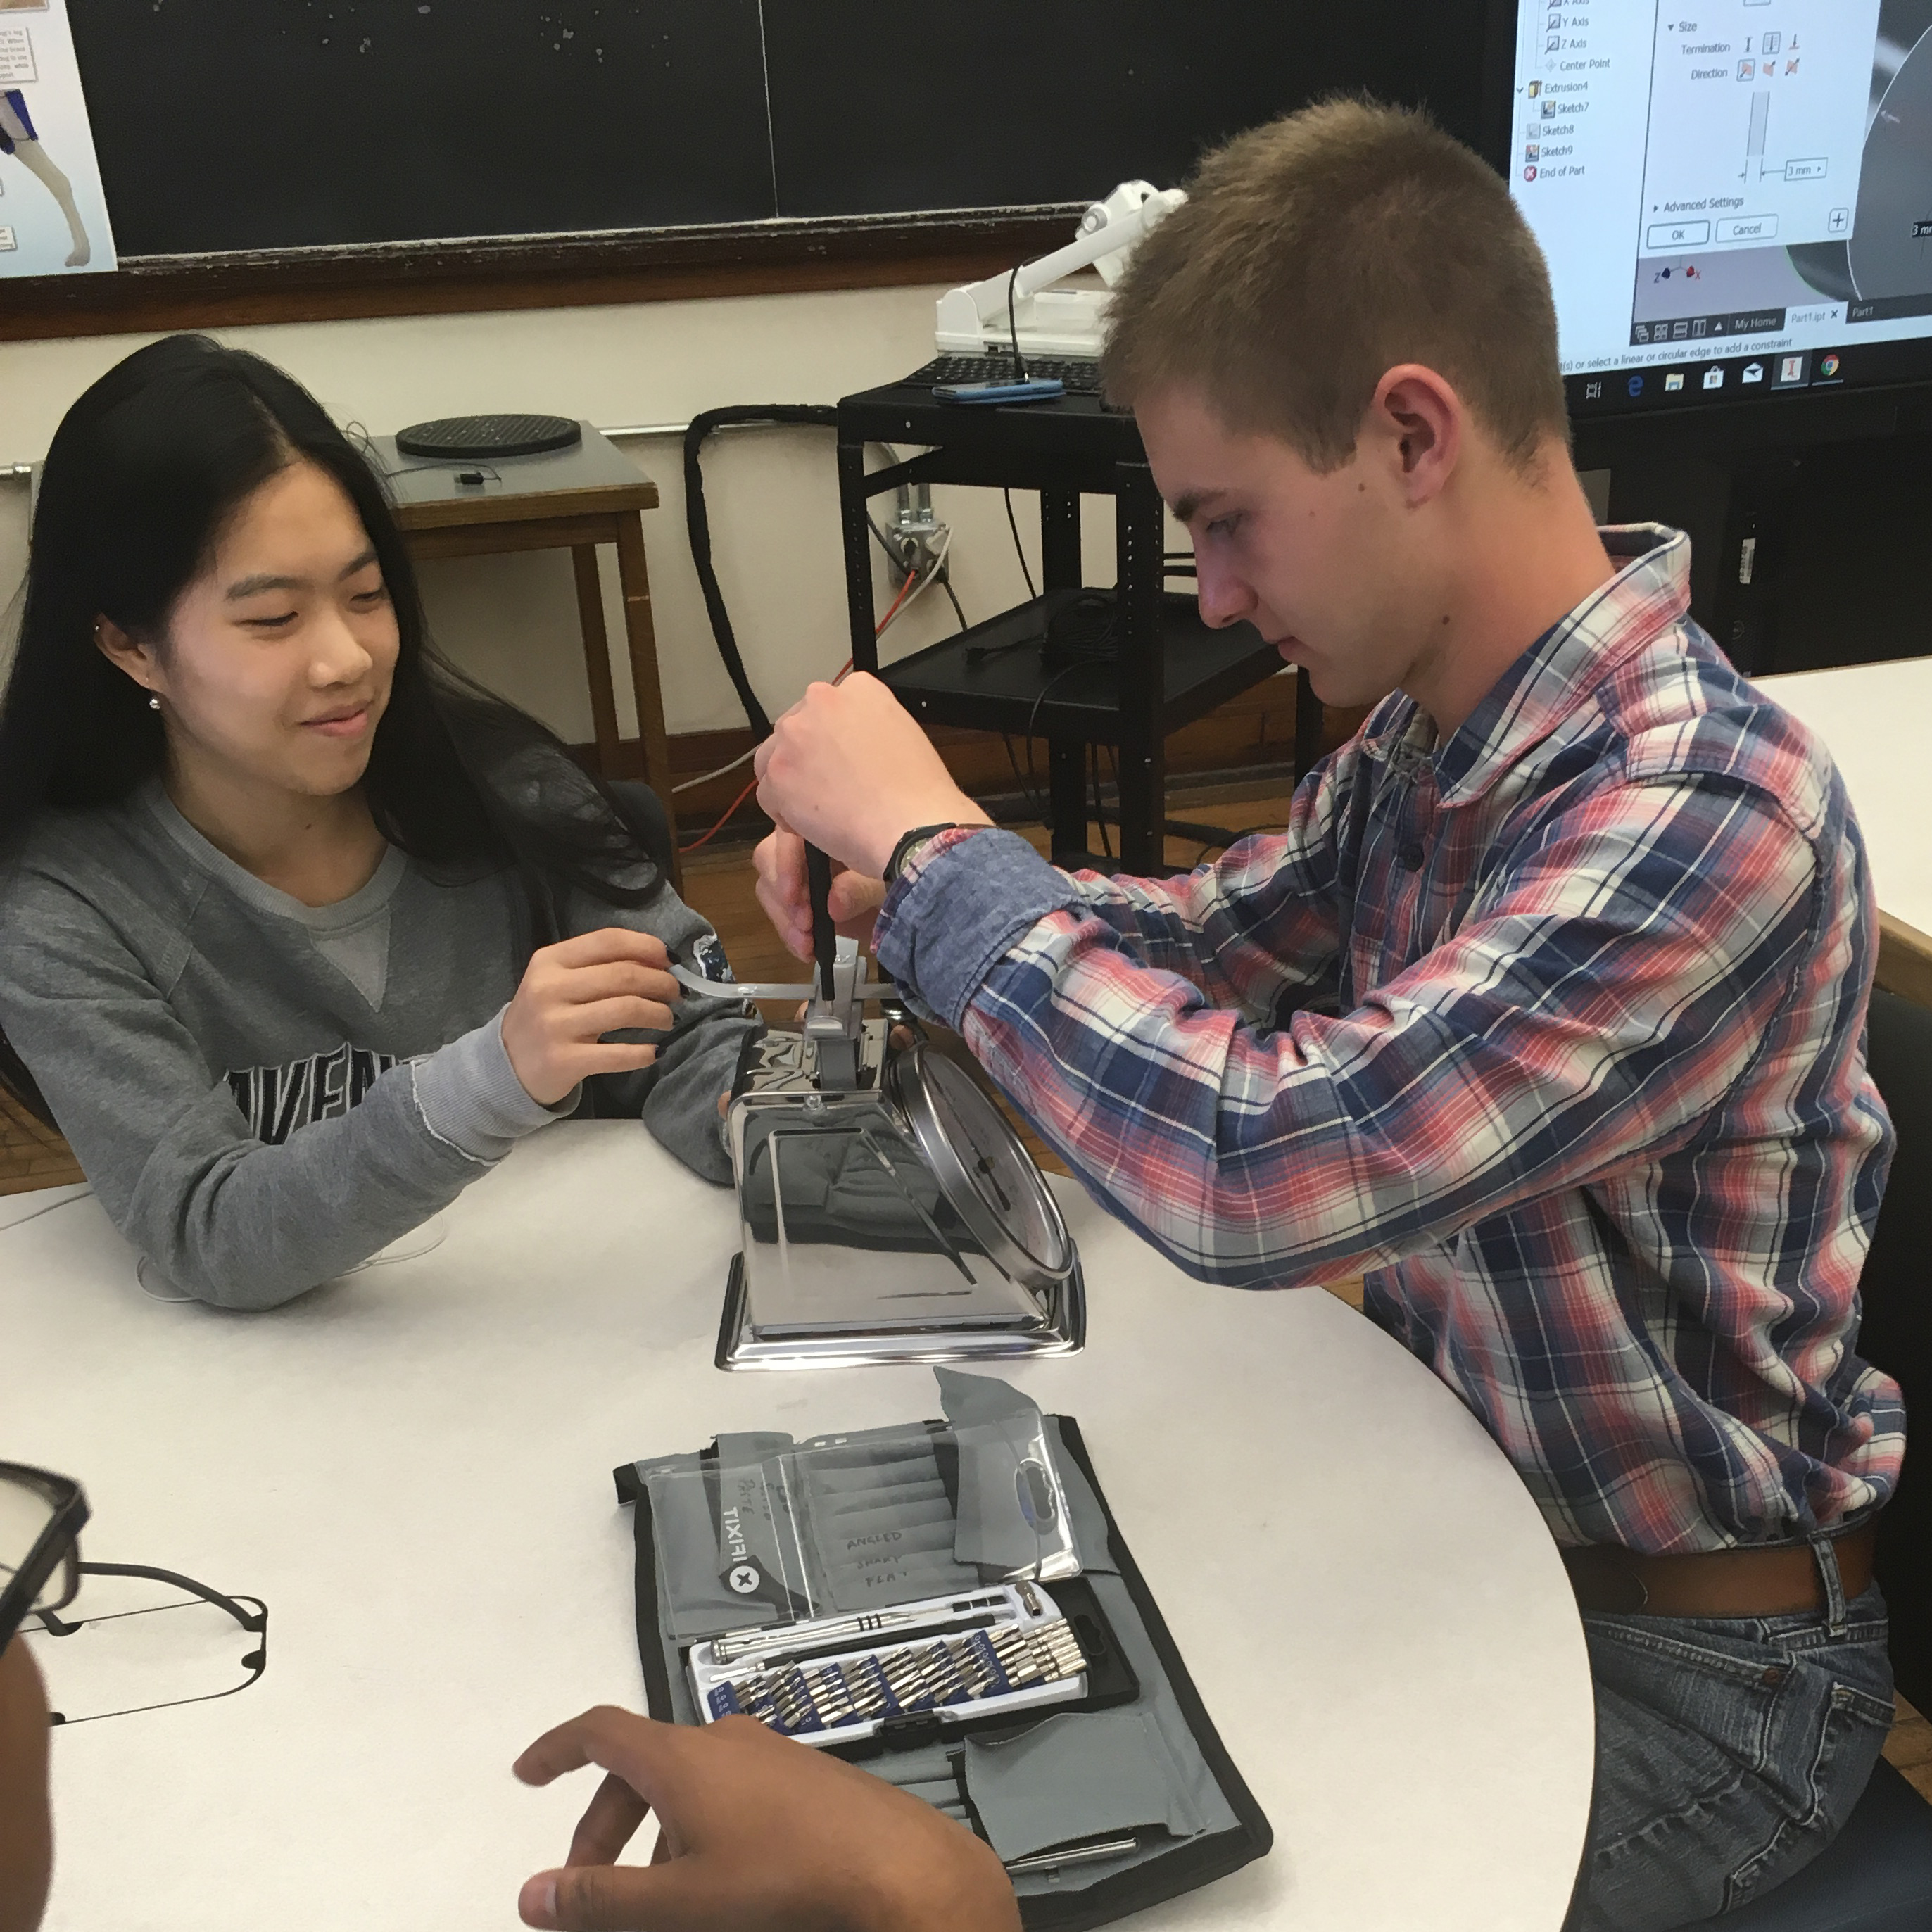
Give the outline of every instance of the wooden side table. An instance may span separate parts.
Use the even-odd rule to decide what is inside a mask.
[[[640,515],[659,504],[658,490],[609,440],[586,422],[580,444],[566,452],[472,463],[422,459],[398,454],[393,436],[370,438],[371,460],[383,475],[394,500],[398,520],[418,561],[556,548],[571,550],[599,774],[607,778],[619,776],[619,731],[599,573],[598,546],[615,546],[644,780],[656,789],[676,835],[669,758]],[[459,482],[464,473],[480,474],[482,484]],[[682,884],[674,862],[673,884]]]

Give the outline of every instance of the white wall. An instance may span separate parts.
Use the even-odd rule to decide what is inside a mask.
[[[729,404],[827,402],[908,372],[931,356],[933,288],[908,288],[507,313],[261,326],[215,332],[279,363],[311,388],[337,418],[382,433],[430,417],[500,410],[553,411],[607,426],[684,421],[698,410]],[[812,677],[832,675],[848,654],[832,432],[812,430],[726,434],[707,446],[705,472],[716,565],[748,671],[767,709],[776,713]],[[568,558],[557,553],[440,563],[424,572],[432,628],[448,654],[578,742],[591,736]],[[663,506],[644,518],[664,696],[673,733],[741,725],[744,719],[713,646],[685,537],[680,444],[669,438],[623,446],[660,488]],[[148,338],[122,335],[0,345],[0,463],[39,459],[66,406],[92,380]],[[974,622],[1025,595],[998,492],[938,489],[934,506],[955,526],[952,581]],[[25,567],[28,494],[25,484],[0,482],[0,602],[13,598]],[[895,629],[890,656],[945,634],[957,621],[936,587]],[[1112,523],[1103,502],[1088,504],[1088,581],[1112,581]],[[604,578],[623,729],[632,730],[612,559]],[[1030,496],[1015,499],[1037,579],[1036,520]]]

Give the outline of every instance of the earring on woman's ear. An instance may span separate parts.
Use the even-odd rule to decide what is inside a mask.
[[[158,712],[161,708],[160,701],[158,696],[151,695],[148,701],[149,709]]]

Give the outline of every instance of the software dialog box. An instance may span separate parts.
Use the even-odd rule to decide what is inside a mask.
[[[1858,196],[1880,0],[1702,0],[1693,9],[1666,7],[1656,31],[1644,176],[1644,254],[1823,242],[1850,233]]]
[[[1625,370],[1628,398],[1832,380],[1858,345],[1916,339],[1932,332],[1932,0],[1520,0],[1512,189],[1544,248],[1556,292],[1565,373]]]

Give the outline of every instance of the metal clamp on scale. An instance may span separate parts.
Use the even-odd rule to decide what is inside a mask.
[[[754,1048],[735,1085],[726,1126],[740,1205],[742,1246],[729,1270],[716,1360],[727,1370],[960,1360],[1072,1353],[1084,1342],[1084,1292],[1074,1244],[1042,1174],[1005,1120],[968,1074],[931,1048],[889,981],[866,981],[857,944],[837,937],[829,910],[830,861],[807,848],[818,970],[812,985],[718,985],[678,967],[677,976],[694,990],[757,1000],[806,999],[802,1030],[771,1030]]]

